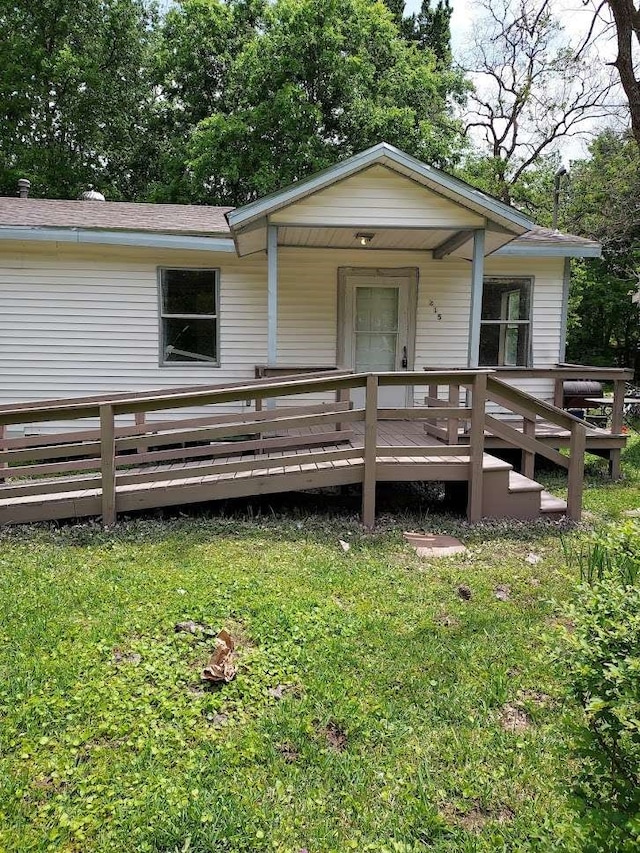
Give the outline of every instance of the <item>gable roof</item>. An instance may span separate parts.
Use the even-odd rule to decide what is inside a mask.
[[[356,174],[379,164],[486,218],[490,231],[492,222],[504,231],[504,244],[493,252],[499,255],[585,257],[600,256],[602,246],[596,241],[539,227],[519,211],[462,181],[423,163],[386,143],[380,144],[280,191],[238,208],[200,205],[163,204],[0,197],[0,239],[52,241],[125,245],[235,252],[234,238],[246,228],[264,225],[269,214],[274,213]]]
[[[240,229],[331,185],[376,164],[383,165],[412,179],[430,189],[475,212],[483,215],[519,234],[536,226],[531,219],[514,208],[462,181],[414,158],[391,145],[382,142],[331,167],[299,181],[280,191],[273,193],[230,212],[227,217],[232,230]]]

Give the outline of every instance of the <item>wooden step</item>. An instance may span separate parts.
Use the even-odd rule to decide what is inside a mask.
[[[535,481],[513,470],[509,474],[509,482],[508,489],[511,494],[535,492],[539,493],[543,491],[543,486]]]
[[[547,518],[559,518],[567,515],[567,505],[566,501],[551,494],[543,489],[540,494],[540,511],[541,515]]]

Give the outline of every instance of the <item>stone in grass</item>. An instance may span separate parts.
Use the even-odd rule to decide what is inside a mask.
[[[405,532],[404,537],[415,550],[418,556],[424,558],[429,558],[450,556],[466,552],[466,547],[457,539],[448,535],[438,534],[424,534],[409,532]]]
[[[460,598],[469,601],[472,597],[472,592],[470,588],[466,585],[459,585],[457,588],[457,592]]]
[[[626,510],[622,513],[625,517],[636,518],[640,518],[640,508],[636,509],[632,509]]]

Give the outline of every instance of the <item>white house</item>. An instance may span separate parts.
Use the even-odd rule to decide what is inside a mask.
[[[564,360],[569,258],[599,256],[600,247],[596,242],[540,228],[516,209],[383,143],[279,192],[239,208],[0,198],[0,404],[250,380],[260,364],[292,368],[344,366],[360,371],[472,367],[549,368]],[[551,380],[531,378],[521,381],[522,389],[551,400]]]

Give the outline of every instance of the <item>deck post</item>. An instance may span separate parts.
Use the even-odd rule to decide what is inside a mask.
[[[377,443],[378,378],[376,374],[368,374],[366,384],[365,421],[364,450],[364,468],[362,492],[362,523],[367,529],[372,529],[375,524],[376,478]]]
[[[614,381],[614,389],[612,413],[611,430],[611,434],[621,434],[624,424],[624,399],[626,387],[625,380],[618,379]],[[621,475],[620,464],[621,450],[617,448],[610,450],[609,463],[609,472],[612,479],[620,479]]]
[[[336,396],[335,394],[337,404],[344,403],[350,403],[351,399],[351,388],[341,388],[336,391]],[[336,430],[341,431],[345,428],[345,424],[339,421],[336,424]]]
[[[479,362],[481,319],[484,270],[485,240],[485,229],[474,230],[471,278],[471,290],[468,341],[468,367],[477,369]]]
[[[569,518],[575,521],[580,521],[582,509],[582,498],[584,475],[584,458],[586,447],[586,429],[581,423],[574,423],[571,430],[570,445],[569,451],[570,455],[568,475],[567,514]]]
[[[0,450],[5,450],[4,441],[6,428],[5,425],[0,425]],[[0,462],[0,483],[3,483],[5,479],[3,471],[8,467],[7,462]]]
[[[522,449],[522,474],[529,479],[534,479],[535,469],[535,453]],[[523,435],[535,439],[536,435],[536,424],[535,420],[523,416]]]
[[[114,414],[112,404],[100,404],[100,432],[101,454],[101,484],[102,522],[105,527],[112,527],[116,521],[116,508],[115,501],[116,495],[115,432]]]
[[[472,388],[472,409],[469,448],[469,470],[467,515],[470,522],[478,521],[482,518],[483,506],[483,484],[485,416],[487,381],[486,373],[478,373],[475,377]]]
[[[564,379],[556,378],[554,382],[554,398],[553,402],[555,407],[562,409],[564,401]]]
[[[134,414],[135,424],[137,426],[145,426],[146,422],[146,414],[143,410],[142,412],[137,412]],[[145,452],[147,448],[146,445],[141,445],[136,449],[136,453],[140,454]]]
[[[450,445],[457,445],[459,440],[459,419],[451,417],[448,421],[447,442]],[[449,385],[448,401],[451,407],[459,408],[460,404],[460,386],[451,382]]]

